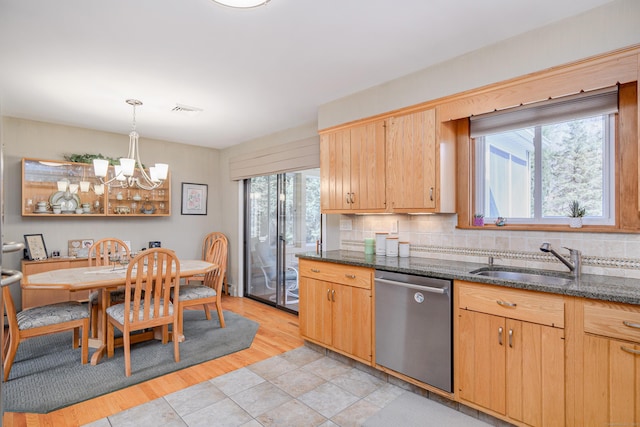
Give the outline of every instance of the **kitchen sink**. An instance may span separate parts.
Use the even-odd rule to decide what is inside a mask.
[[[545,271],[546,272],[537,272],[529,270],[510,269],[507,267],[485,267],[469,272],[472,274],[514,281],[535,283],[562,286],[567,286],[574,283],[574,278],[563,274]]]

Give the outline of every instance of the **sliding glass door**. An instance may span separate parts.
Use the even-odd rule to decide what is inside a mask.
[[[315,250],[316,241],[320,239],[321,230],[319,169],[315,169],[274,175],[256,177],[245,180],[245,276],[245,295],[291,311],[298,312],[298,263],[295,253]]]

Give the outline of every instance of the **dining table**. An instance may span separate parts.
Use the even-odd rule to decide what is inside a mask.
[[[99,313],[97,338],[90,338],[88,347],[96,349],[91,358],[91,364],[95,366],[106,352],[106,335],[107,316],[106,311],[110,297],[110,292],[119,288],[125,286],[127,267],[115,264],[98,266],[61,269],[28,275],[23,278],[21,285],[22,289],[37,290],[62,290],[73,291],[95,290],[99,291],[98,298]],[[200,260],[179,260],[180,266],[180,279],[204,274],[219,267],[215,264]],[[132,338],[132,343],[158,337],[157,332],[151,331]],[[135,269],[133,273],[135,278]]]

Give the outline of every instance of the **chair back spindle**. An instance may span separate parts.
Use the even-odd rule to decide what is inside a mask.
[[[115,238],[105,238],[97,241],[89,248],[88,259],[89,266],[96,266],[109,265],[110,263],[109,258],[110,254],[118,253],[119,255],[129,257],[130,255],[130,250],[123,240]]]

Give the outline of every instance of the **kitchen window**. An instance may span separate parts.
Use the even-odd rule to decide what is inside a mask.
[[[617,87],[552,100],[471,118],[471,134],[475,144],[475,213],[483,214],[490,223],[499,217],[508,218],[508,223],[537,224],[565,224],[570,202],[577,199],[586,209],[585,224],[600,225],[613,225],[615,221],[615,163],[614,158],[615,136],[615,116],[617,112]]]

